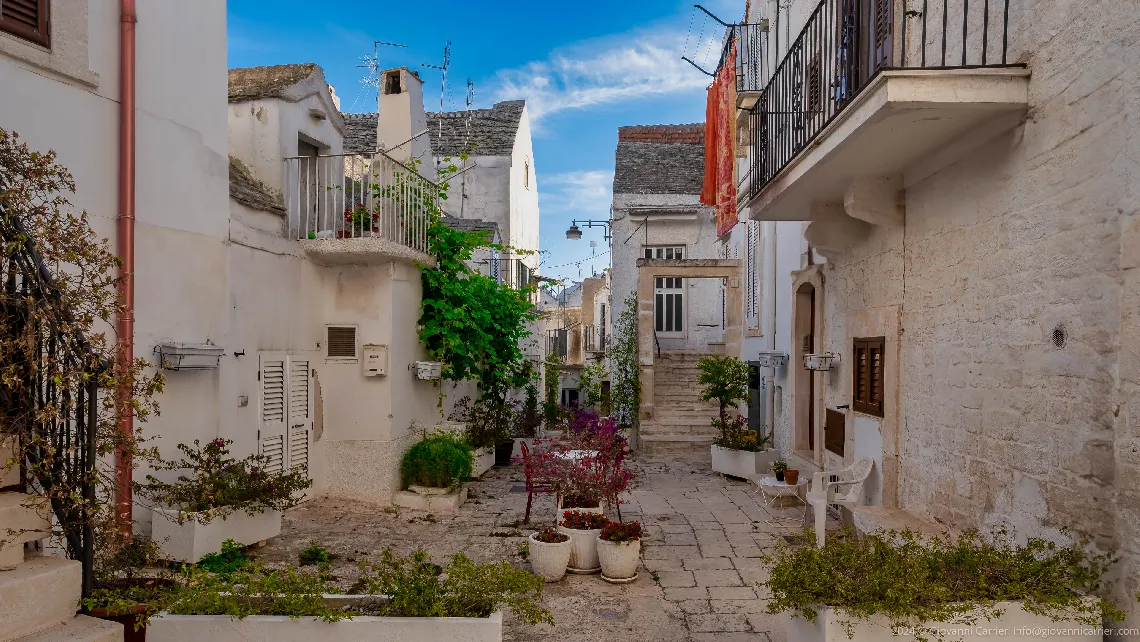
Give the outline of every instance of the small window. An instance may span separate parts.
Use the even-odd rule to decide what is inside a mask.
[[[659,259],[678,260],[683,259],[684,251],[684,246],[644,246],[644,258],[651,259]]]
[[[50,0],[0,0],[0,30],[11,34],[27,41],[50,48]]]
[[[884,416],[884,389],[883,378],[885,337],[875,338],[856,338],[853,343],[853,406],[855,411],[880,417]]]
[[[358,358],[357,353],[356,326],[327,326],[327,351],[326,355],[328,359],[354,360]]]
[[[524,159],[524,188],[529,189],[530,163],[530,159]]]

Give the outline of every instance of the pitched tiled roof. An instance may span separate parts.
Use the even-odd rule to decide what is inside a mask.
[[[274,190],[255,178],[249,169],[236,157],[230,156],[229,176],[230,186],[229,192],[232,199],[248,207],[282,215],[286,214],[282,196]]]
[[[345,130],[343,142],[343,151],[347,154],[358,154],[375,152],[377,148],[377,131],[378,117],[376,113],[366,113],[364,114],[342,114],[345,125]]]
[[[427,114],[428,127],[431,138],[433,153],[438,156],[453,156],[463,152],[476,156],[511,156],[525,103],[524,100],[498,102],[490,109],[485,109]],[[471,119],[468,128],[468,115]]]
[[[621,128],[616,153],[613,192],[629,194],[699,194],[702,188],[705,164],[703,138],[703,125],[682,125]]]
[[[288,88],[307,78],[320,69],[318,65],[311,63],[295,64],[229,69],[229,103],[271,97],[279,97]]]

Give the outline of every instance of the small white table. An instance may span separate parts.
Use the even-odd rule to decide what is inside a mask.
[[[597,457],[599,451],[587,450],[569,450],[553,453],[556,457],[567,460],[578,461],[583,459]]]
[[[799,505],[803,507],[803,522],[806,526],[808,504],[803,495],[807,488],[810,480],[804,476],[800,476],[796,484],[790,485],[783,481],[778,481],[774,475],[765,475],[767,476],[754,477],[753,480],[757,486],[757,492],[762,495],[765,507],[769,509],[775,509],[775,502],[782,497],[794,497]],[[775,520],[767,520],[769,524],[774,524],[779,518]]]

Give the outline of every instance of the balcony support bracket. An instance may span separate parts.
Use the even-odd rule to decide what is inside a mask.
[[[845,191],[843,207],[848,216],[877,226],[892,227],[902,227],[905,222],[905,211],[900,196],[899,181],[885,176],[876,177],[854,177]]]

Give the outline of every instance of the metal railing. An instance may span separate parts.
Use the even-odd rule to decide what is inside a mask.
[[[733,44],[735,44],[737,52],[735,72],[737,92],[760,92],[768,75],[767,33],[763,24],[734,24],[726,27],[725,43],[721,53],[718,70],[726,63]]]
[[[22,455],[20,488],[25,493],[47,495],[56,521],[62,531],[68,556],[81,562],[84,596],[89,595],[93,580],[96,441],[99,418],[99,377],[110,366],[95,352],[82,332],[77,331],[70,310],[63,308],[59,289],[21,221],[0,208],[0,237],[6,253],[0,259],[0,310],[6,334],[36,342],[36,357],[18,362],[0,387],[0,416],[6,425],[5,433],[19,440],[17,451]]]
[[[379,237],[422,252],[428,252],[427,232],[433,211],[438,211],[440,189],[438,185],[382,152],[370,154],[287,157],[285,199],[288,212],[290,235],[297,239]]]
[[[604,326],[588,325],[584,327],[584,338],[585,350],[588,352],[603,352],[606,350],[608,338]]]
[[[548,347],[548,355],[560,357],[564,359],[568,356],[569,333],[569,329],[558,329],[547,331]]]
[[[742,178],[739,192],[744,199],[754,197],[831,123],[881,71],[895,69],[940,69],[1023,66],[1008,63],[1008,0],[822,0],[792,43],[748,114],[749,169]]]
[[[518,258],[490,258],[488,262],[490,276],[500,283],[517,290],[521,290],[533,284],[534,280],[533,269]]]

